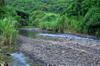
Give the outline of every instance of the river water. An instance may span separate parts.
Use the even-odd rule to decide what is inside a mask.
[[[31,66],[27,63],[26,58],[23,53],[19,52],[15,52],[17,53],[12,53],[11,56],[13,60],[13,64],[12,62],[11,66]]]
[[[88,46],[96,44],[94,45],[100,45],[100,40],[99,40],[95,37],[94,36],[82,35],[68,34],[64,34],[52,33],[47,31],[43,31],[39,29],[35,28],[24,28],[20,29],[20,33],[19,31],[20,35],[21,35],[31,38],[35,38],[49,40],[59,40],[57,41],[61,40],[65,40],[66,42],[66,40],[75,41],[83,44]],[[11,56],[14,61],[11,66],[44,66],[44,65],[40,64],[42,65],[33,65],[35,64],[31,65],[27,62],[27,60],[24,54],[25,53],[19,52],[14,52],[16,53],[12,53]],[[45,66],[48,66],[46,64]]]
[[[54,33],[43,30],[43,31],[37,28],[32,28],[26,29],[28,28],[24,28],[20,29],[20,34],[24,36],[26,36],[32,38],[37,38],[51,40],[55,40],[53,39],[57,40],[61,39],[60,40],[62,39],[65,40],[69,40],[76,41],[80,43],[83,43],[88,45],[93,44],[100,44],[100,41],[97,37],[88,35],[83,35],[73,34],[69,34],[68,32],[68,34]]]

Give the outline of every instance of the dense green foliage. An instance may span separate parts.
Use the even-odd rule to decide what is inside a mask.
[[[0,44],[8,44],[8,45],[13,43],[15,38],[16,32],[17,32],[15,26],[16,22],[17,22],[15,14],[15,11],[12,9],[13,8],[6,5],[2,6],[4,5],[1,5],[1,9],[0,10],[2,10],[2,12],[0,12],[1,15],[0,16],[1,17],[0,20],[0,37],[1,35],[0,39],[2,36],[2,42],[0,42]],[[4,0],[2,0],[0,1],[4,3]]]
[[[15,19],[12,18],[14,17],[8,16],[10,17],[6,17],[0,20],[0,63],[2,61],[6,61],[7,58],[2,54],[1,55],[1,51],[4,52],[5,52],[8,51],[6,52],[12,51],[16,48],[14,47],[15,45],[17,33],[17,30],[15,28],[15,23],[16,23]]]
[[[15,28],[15,25],[16,21],[12,18],[14,17],[7,17],[5,18],[0,20],[0,30],[2,37],[2,42],[5,42],[2,44],[7,44],[5,45],[9,44],[12,44],[15,40],[16,34],[17,32]]]
[[[12,6],[5,5],[5,1],[4,0],[0,0],[0,63],[3,61],[7,61],[7,57],[4,56],[6,55],[2,54],[7,52],[5,51],[9,52],[14,50],[16,48],[14,47],[15,45],[17,33],[18,31],[16,29],[16,25],[15,25],[17,22],[16,18],[15,14],[16,16],[14,8],[10,7]]]
[[[55,32],[66,33],[70,32],[75,33],[82,33],[87,34],[94,35],[98,37],[100,37],[100,0],[0,0],[0,50],[2,50],[3,46],[1,45],[6,45],[9,49],[9,46],[13,45],[16,39],[17,32],[16,28],[21,27],[24,25],[26,25],[34,27],[38,27],[42,29],[49,30]],[[18,12],[20,12],[20,15],[18,15]],[[1,61],[4,58],[0,58]],[[29,18],[28,20],[28,16],[29,14]],[[29,19],[29,23],[28,21]]]
[[[8,4],[9,5],[15,8],[16,10],[25,11],[30,14],[30,18],[29,25],[32,26],[39,27],[43,29],[51,30],[57,32],[72,32],[77,33],[75,32],[81,33],[90,34],[98,36],[100,35],[100,16],[99,18],[100,14],[100,0],[55,0],[57,1],[53,0],[9,0],[11,1],[7,0],[6,1]]]

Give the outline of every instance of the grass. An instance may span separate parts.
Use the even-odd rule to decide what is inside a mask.
[[[17,32],[19,32],[15,29],[15,23],[17,22],[13,19],[13,17],[6,17],[6,18],[0,20],[0,31],[1,31],[0,37],[1,36],[1,42],[0,42],[0,46],[2,46],[1,48],[6,47],[10,50],[11,49],[15,48],[11,46],[14,45],[16,41],[16,35],[17,35]],[[9,48],[8,47],[9,47]]]
[[[0,28],[2,39],[3,37],[2,42],[4,44],[11,44],[15,41],[17,30],[15,29],[15,25],[16,21],[11,17],[7,17],[1,20],[0,21]]]
[[[17,33],[18,32],[15,27],[16,21],[13,17],[9,16],[10,17],[5,17],[4,19],[0,19],[0,51],[1,49],[0,54],[0,62],[3,61],[7,61],[6,55],[5,57],[1,52],[5,53],[10,52],[15,50],[15,45]]]
[[[33,12],[33,15],[30,16],[32,20],[32,22],[30,24],[36,27],[37,27],[48,30],[55,32],[61,32],[62,33],[70,31],[73,32],[80,32],[82,23],[81,21],[83,20],[83,17],[80,16],[80,18],[78,20],[77,17],[67,17],[66,15],[62,15],[54,13],[47,12],[45,13],[42,11],[35,12],[37,11]]]

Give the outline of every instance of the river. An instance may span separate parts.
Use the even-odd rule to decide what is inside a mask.
[[[21,28],[19,33],[20,33],[18,40],[19,44],[19,51],[22,53],[13,53],[12,56],[13,60],[17,56],[18,61],[23,62],[23,66],[25,66],[26,63],[26,66],[100,66],[100,40],[93,36],[85,35],[66,34],[62,34],[49,32],[45,30],[43,30],[36,28]],[[30,62],[32,63],[27,63],[29,62],[31,61],[29,61],[27,62],[27,59],[24,58],[27,57],[32,61]],[[15,60],[17,63],[16,59]],[[22,65],[17,65],[20,66]]]

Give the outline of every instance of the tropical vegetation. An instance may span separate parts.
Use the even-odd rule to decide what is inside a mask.
[[[47,30],[54,32],[65,33],[77,33],[93,35],[99,37],[100,37],[100,0],[0,0],[0,45],[7,45],[11,45],[15,43],[16,41],[16,36],[18,32],[16,29],[21,27],[26,26],[37,27],[42,29]],[[0,50],[3,48],[0,46]]]
[[[92,1],[88,0],[56,0],[58,1],[50,0],[9,0],[11,1],[7,0],[6,0],[8,4],[9,5],[13,7],[17,7],[16,8],[17,11],[18,9],[23,12],[27,12],[30,16],[29,20],[29,24],[27,25],[32,26],[38,27],[40,28],[50,30],[57,32],[66,32],[64,33],[68,32],[81,33],[95,35],[99,37],[100,33],[100,21],[99,23],[100,17],[99,18],[100,14],[100,1],[98,0],[90,0]]]

